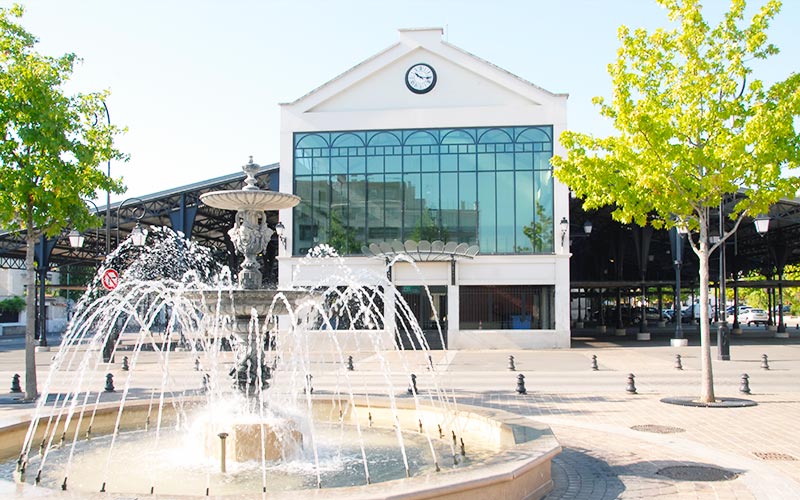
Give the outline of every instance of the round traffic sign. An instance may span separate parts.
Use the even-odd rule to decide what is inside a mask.
[[[103,287],[110,291],[114,290],[118,286],[119,282],[119,274],[115,269],[111,269],[111,268],[104,271],[101,280]]]

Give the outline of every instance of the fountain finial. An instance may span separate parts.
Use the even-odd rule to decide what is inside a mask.
[[[257,185],[257,181],[255,175],[260,167],[260,165],[254,163],[252,154],[251,156],[250,154],[248,163],[242,167],[243,171],[247,174],[245,181],[245,185],[242,189],[245,191],[256,191],[260,190]]]

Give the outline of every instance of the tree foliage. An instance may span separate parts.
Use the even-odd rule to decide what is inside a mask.
[[[537,204],[535,208],[536,218],[530,225],[523,226],[523,233],[531,242],[533,248],[517,247],[517,252],[543,252],[552,251],[553,247],[553,232],[552,228],[553,221],[552,217],[545,213],[543,205]]]
[[[409,239],[417,242],[425,240],[431,242],[438,240],[447,242],[449,239],[449,231],[442,225],[440,220],[432,214],[430,209],[426,207],[422,212],[420,217],[409,235]]]
[[[102,115],[107,92],[68,95],[62,87],[71,75],[77,59],[74,54],[52,57],[37,53],[34,48],[37,40],[17,22],[23,13],[22,6],[16,5],[10,8],[0,8],[0,135],[0,228],[24,232],[26,237],[26,269],[33,270],[34,246],[40,236],[56,236],[68,226],[81,230],[99,223],[89,211],[84,200],[95,198],[98,190],[122,192],[121,182],[106,175],[97,165],[109,160],[126,160],[126,156],[113,146],[114,137],[124,131],[97,118]],[[36,398],[36,385],[34,351],[34,293],[27,293],[26,399]],[[28,272],[28,291],[35,290],[35,274]]]
[[[328,244],[334,248],[341,255],[348,255],[357,253],[360,251],[362,243],[358,239],[354,229],[342,222],[342,215],[337,211],[332,211],[330,218],[330,227]]]
[[[586,210],[613,205],[612,217],[621,222],[660,227],[685,226],[694,233],[690,244],[700,260],[701,301],[708,299],[708,254],[736,230],[743,217],[765,213],[779,198],[796,196],[800,180],[789,173],[799,164],[800,137],[796,128],[800,107],[800,75],[795,73],[769,87],[753,76],[752,62],[778,53],[778,48],[768,42],[766,32],[771,20],[779,13],[781,1],[769,0],[746,22],[744,0],[733,0],[719,23],[711,28],[704,18],[699,0],[657,0],[667,11],[672,28],[649,31],[621,26],[617,32],[621,44],[615,61],[608,65],[613,87],[613,99],[594,98],[602,116],[612,121],[619,134],[603,138],[567,130],[560,139],[567,152],[566,157],[553,157],[555,175],[582,199]],[[720,203],[737,193],[729,225],[720,242],[709,248],[707,232]],[[701,400],[714,401],[709,354],[707,317],[701,324],[704,382]]]

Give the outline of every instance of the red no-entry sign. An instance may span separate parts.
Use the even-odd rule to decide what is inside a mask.
[[[108,269],[104,271],[101,280],[103,287],[110,291],[114,290],[119,284],[119,273],[114,269]]]

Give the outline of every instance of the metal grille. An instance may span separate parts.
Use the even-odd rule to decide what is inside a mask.
[[[676,480],[699,482],[726,481],[735,479],[738,475],[734,472],[713,467],[701,466],[672,466],[659,470],[657,474]]]
[[[795,461],[798,459],[793,456],[784,453],[776,452],[752,452],[755,456],[762,460],[781,461]]]
[[[646,425],[640,425],[632,426],[631,429],[636,431],[663,434],[667,434],[684,432],[685,430],[681,428],[661,425],[655,425],[650,424]]]

